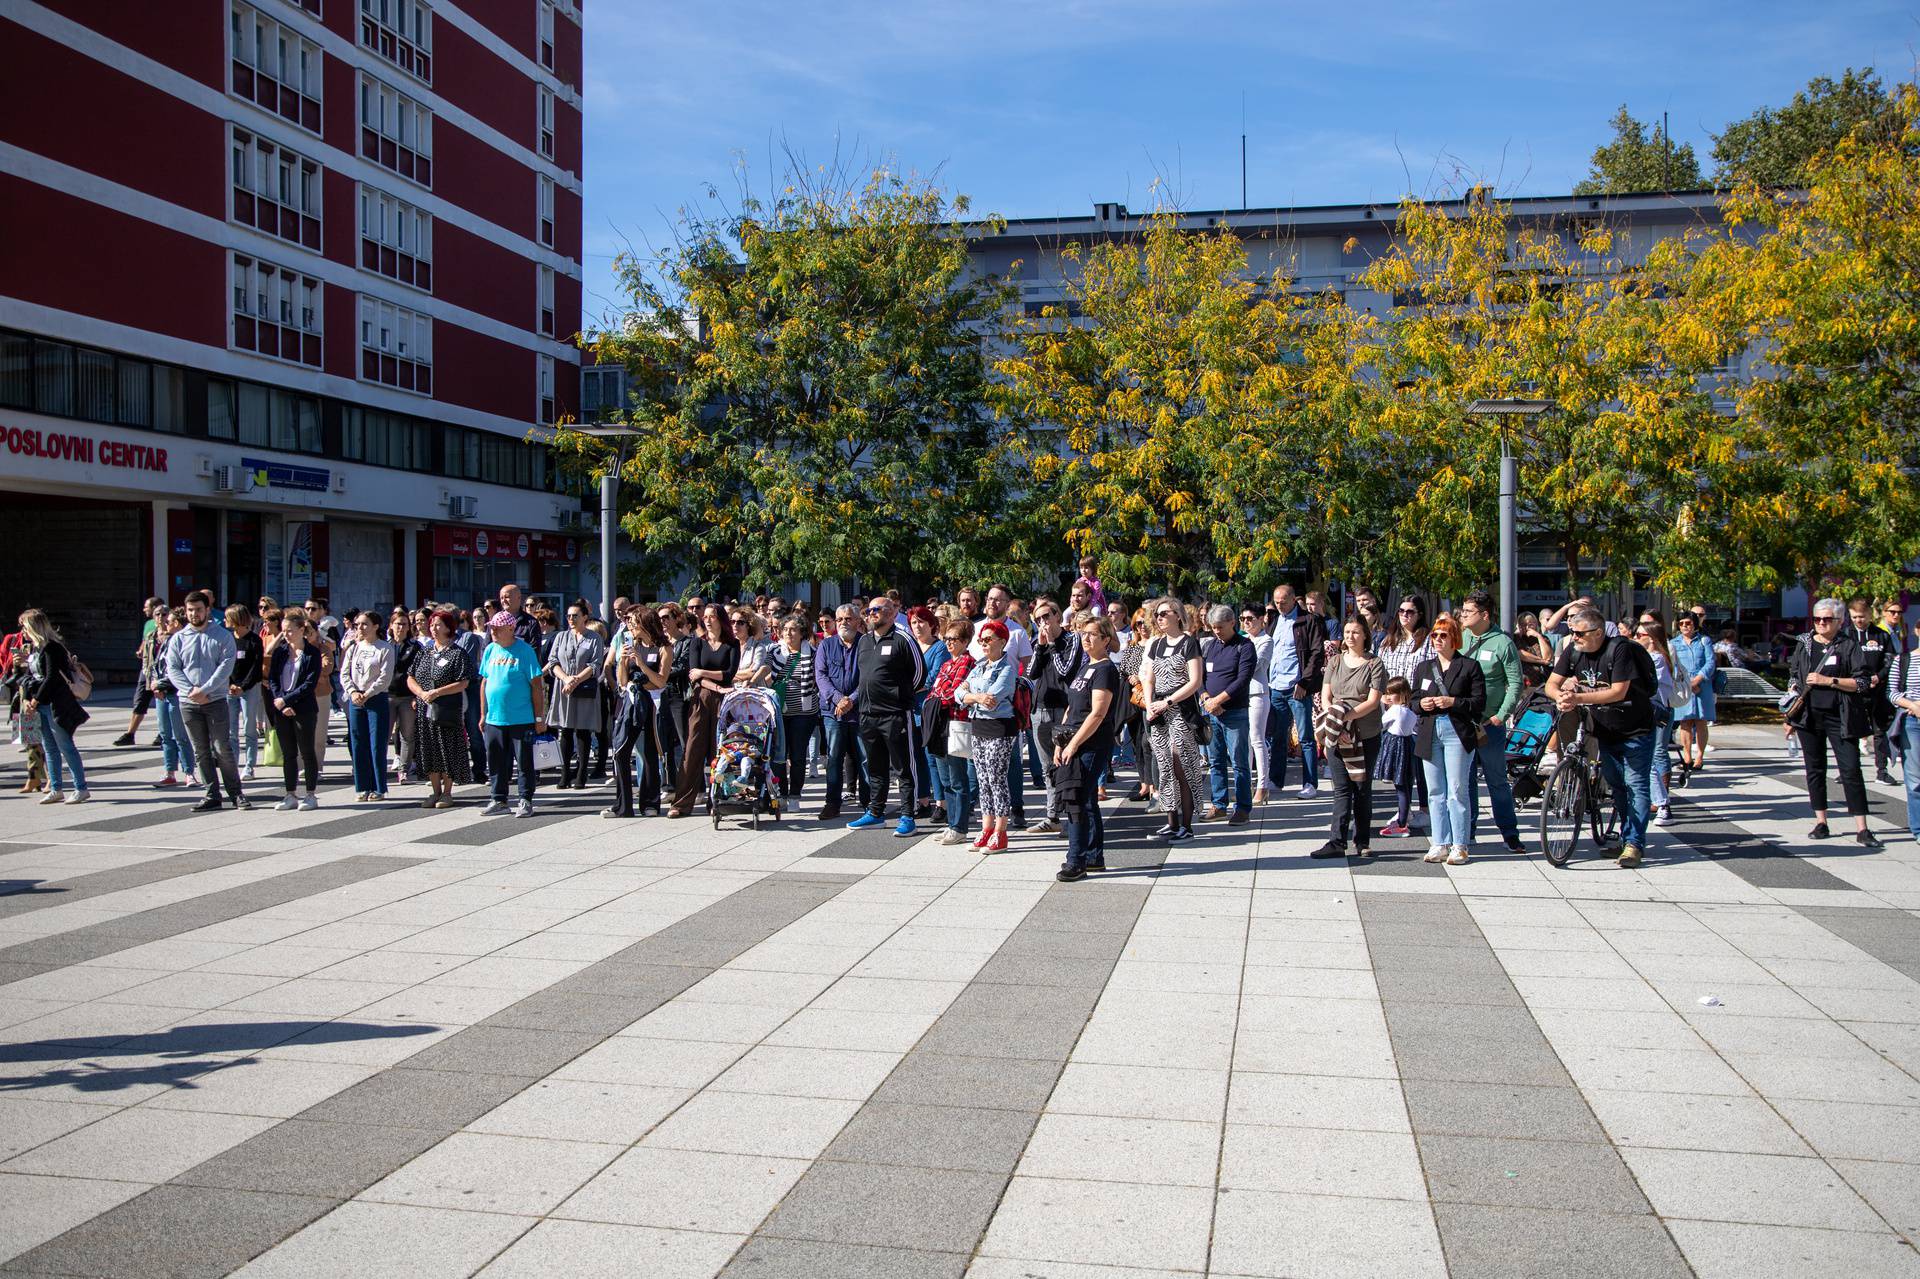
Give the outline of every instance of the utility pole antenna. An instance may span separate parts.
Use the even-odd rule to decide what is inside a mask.
[[[1672,147],[1668,112],[1663,110],[1662,125],[1663,153],[1663,189],[1671,190],[1673,185],[1672,162]]]
[[[1246,211],[1248,206],[1247,185],[1247,144],[1246,121],[1246,95],[1243,89],[1242,96],[1242,131],[1240,139],[1241,147],[1242,193],[1242,212]]]

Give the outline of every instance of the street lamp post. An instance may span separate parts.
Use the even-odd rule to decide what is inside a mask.
[[[1517,608],[1517,498],[1518,482],[1517,463],[1511,452],[1505,418],[1531,419],[1555,407],[1550,401],[1534,399],[1498,398],[1472,401],[1465,410],[1470,417],[1494,419],[1500,434],[1501,458],[1499,482],[1499,594],[1500,624],[1509,634],[1514,630]]]
[[[614,555],[617,532],[617,494],[628,442],[641,434],[637,431],[623,426],[593,426],[577,428],[581,434],[613,442],[616,450],[615,463],[601,477],[601,505],[600,528],[601,556],[601,616],[611,634],[616,625],[612,608],[614,596]]]

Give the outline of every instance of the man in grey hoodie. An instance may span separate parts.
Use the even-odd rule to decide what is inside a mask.
[[[209,812],[222,809],[221,784],[238,810],[252,807],[244,795],[228,730],[228,691],[237,651],[232,635],[222,626],[211,624],[212,599],[205,591],[194,591],[185,598],[187,627],[173,636],[165,652],[167,680],[178,692],[182,719],[197,759],[202,762],[207,795],[194,811]]]

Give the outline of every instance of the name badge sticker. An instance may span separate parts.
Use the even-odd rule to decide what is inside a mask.
[[[1205,665],[1205,668],[1208,673],[1213,673],[1215,669],[1215,665],[1212,661],[1208,661]]]
[[[891,656],[894,647],[892,642],[880,644],[880,652],[882,656]]]

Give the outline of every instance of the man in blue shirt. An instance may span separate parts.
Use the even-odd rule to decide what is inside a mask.
[[[1229,825],[1246,824],[1250,819],[1252,787],[1248,733],[1249,717],[1249,693],[1255,670],[1256,650],[1252,640],[1238,631],[1234,609],[1218,604],[1210,609],[1206,619],[1217,640],[1204,651],[1202,707],[1211,719],[1212,734],[1207,748],[1211,788],[1211,806],[1204,815],[1204,820],[1219,820],[1229,802],[1229,764],[1232,772],[1232,805]]]
[[[817,645],[814,669],[826,739],[825,764],[826,797],[819,816],[825,821],[839,817],[841,810],[844,770],[850,757],[856,774],[859,800],[862,809],[868,806],[871,794],[865,768],[864,745],[859,741],[856,699],[858,672],[854,657],[854,647],[864,628],[859,607],[845,602],[835,610],[836,632]]]
[[[1313,797],[1318,789],[1317,755],[1313,740],[1312,700],[1318,689],[1325,665],[1324,630],[1321,620],[1300,607],[1293,586],[1284,582],[1274,589],[1270,619],[1273,641],[1269,656],[1270,730],[1269,772],[1276,792],[1284,790],[1291,740],[1296,733],[1302,764],[1301,798]]]
[[[507,812],[506,796],[509,777],[518,770],[518,800],[512,811],[516,818],[532,817],[537,775],[534,765],[533,738],[544,729],[545,685],[537,653],[516,634],[516,618],[504,609],[488,621],[493,641],[483,653],[479,668],[486,748],[492,800],[482,811],[484,816]]]

